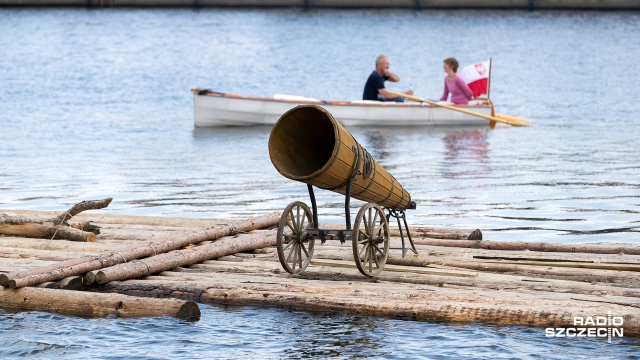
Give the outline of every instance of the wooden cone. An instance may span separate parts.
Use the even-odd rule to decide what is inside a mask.
[[[367,202],[372,202],[384,207],[395,209],[415,208],[415,203],[411,201],[411,196],[394,177],[385,170],[330,113],[320,106],[310,105],[302,105],[293,108],[282,115],[272,129],[268,144],[270,158],[277,171],[287,178],[346,195],[347,185],[351,180],[350,197]]]

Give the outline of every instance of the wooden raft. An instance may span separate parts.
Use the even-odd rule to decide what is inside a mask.
[[[462,239],[465,232],[455,231],[415,229],[418,255],[402,258],[399,238],[393,238],[387,267],[374,280],[361,276],[350,257],[351,244],[332,242],[316,246],[313,261],[304,274],[294,276],[282,271],[274,246],[206,261],[186,267],[180,267],[139,279],[110,282],[104,285],[84,285],[86,290],[98,293],[112,293],[149,298],[173,298],[203,303],[285,308],[293,310],[343,312],[370,316],[429,321],[474,322],[541,327],[570,327],[575,316],[591,317],[611,315],[624,317],[624,336],[640,336],[640,246],[632,244],[591,245],[585,249],[604,253],[590,253],[514,250],[499,250],[442,246],[442,241],[429,238],[431,232],[441,238]],[[78,216],[79,220],[86,218],[103,229],[92,244],[60,240],[31,239],[6,236],[0,237],[0,272],[8,272],[51,264],[55,262],[124,246],[141,244],[173,232],[181,232],[209,227],[220,220],[125,216],[92,214]],[[274,231],[264,231],[264,236],[274,236]]]

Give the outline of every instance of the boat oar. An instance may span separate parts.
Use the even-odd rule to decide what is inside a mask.
[[[387,92],[391,94],[396,96],[400,96],[413,101],[420,102],[424,102],[429,104],[435,106],[441,107],[460,112],[470,115],[480,117],[492,121],[504,123],[514,126],[529,126],[526,124],[521,122],[493,116],[486,115],[476,112],[440,103],[429,100],[419,98],[409,95],[402,93],[391,91],[387,89]]]
[[[512,121],[521,122],[534,122],[535,120],[527,118],[513,116],[511,115],[499,114],[495,114],[495,117],[502,118]]]

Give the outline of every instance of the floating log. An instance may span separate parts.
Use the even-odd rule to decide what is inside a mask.
[[[101,200],[84,201],[73,206],[73,207],[53,218],[43,218],[35,216],[29,216],[6,213],[0,213],[0,234],[35,238],[56,239],[63,239],[72,241],[87,242],[95,242],[95,233],[86,231],[73,227],[68,224],[68,220],[83,211],[87,210],[100,209],[108,206],[112,200],[111,198]]]
[[[132,317],[171,316],[183,319],[195,319],[200,317],[200,310],[196,302],[174,299],[141,298],[118,294],[93,293],[77,291],[27,287],[20,289],[5,289],[0,292],[0,307],[7,309],[51,312],[66,315],[86,317],[98,317],[115,316],[127,318]]]
[[[482,274],[474,278],[384,272],[375,281],[359,278],[356,269],[320,270],[293,276],[285,274],[277,268],[277,262],[270,262],[273,276],[265,276],[266,270],[261,266],[251,270],[254,260],[244,263],[241,273],[234,273],[235,264],[227,271],[221,268],[205,273],[164,272],[158,276],[150,276],[142,280],[109,283],[99,291],[116,291],[129,294],[152,294],[156,296],[179,293],[180,297],[195,299],[199,302],[246,306],[266,306],[298,310],[342,312],[369,316],[431,321],[476,322],[525,326],[564,327],[573,325],[573,316],[601,316],[610,311],[616,316],[624,316],[624,335],[640,334],[640,304],[637,299],[637,289],[628,296],[602,294],[610,287],[555,280],[535,282],[534,278],[489,274]],[[575,286],[579,286],[584,293],[576,293]],[[626,290],[614,288],[618,293]],[[459,285],[450,286],[449,282]]]
[[[445,247],[471,248],[493,250],[513,250],[520,251],[524,250],[546,252],[590,253],[599,254],[617,254],[640,255],[640,247],[634,247],[624,246],[620,247],[583,244],[563,244],[535,242],[515,242],[485,241],[467,240],[469,241],[459,240],[454,241],[448,240],[434,240],[419,238],[413,238],[415,244]]]
[[[229,238],[221,239],[213,243],[175,251],[146,258],[142,260],[125,263],[103,269],[99,271],[92,277],[99,284],[104,284],[109,282],[142,277],[163,271],[190,265],[224,256],[276,245],[276,229],[259,233],[240,236],[233,238]]]
[[[467,239],[476,240],[482,240],[482,234],[479,229],[473,230],[464,230],[440,228],[420,227],[409,227],[410,233],[413,239],[422,237],[436,239],[450,239],[469,240]],[[390,222],[389,231],[389,235],[393,237],[400,237],[400,232],[393,222]],[[406,232],[402,233],[406,236]]]
[[[18,273],[19,277],[12,273],[8,274],[0,274],[0,285],[11,288],[18,288],[33,285],[44,282],[58,280],[70,276],[81,275],[91,271],[154,255],[163,253],[207,240],[211,240],[241,232],[245,232],[260,228],[272,226],[278,223],[281,213],[272,213],[267,215],[256,217],[239,223],[235,225],[225,225],[186,234],[177,238],[173,236],[160,240],[141,245],[132,246],[118,250],[104,252],[97,256],[87,256],[70,260],[40,268]]]

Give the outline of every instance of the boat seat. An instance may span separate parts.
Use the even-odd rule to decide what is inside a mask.
[[[306,97],[293,95],[280,94],[276,94],[272,97],[275,99],[281,100],[300,101],[301,101],[322,102],[319,100],[314,98],[310,98]]]

